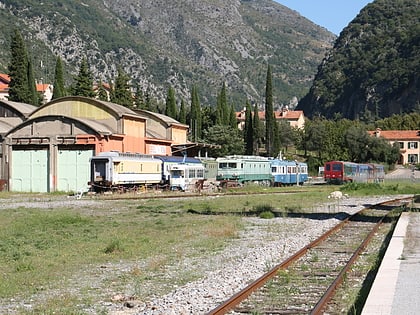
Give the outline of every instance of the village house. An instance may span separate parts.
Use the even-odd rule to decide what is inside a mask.
[[[274,111],[275,118],[277,122],[284,120],[288,122],[291,127],[299,129],[304,129],[305,119],[303,111],[297,110],[291,110],[286,106],[278,110]],[[245,125],[246,109],[241,110],[243,111],[236,112],[236,117],[239,130],[243,130]],[[265,122],[265,111],[259,111],[258,113],[260,121]]]
[[[387,140],[391,144],[398,142],[400,150],[400,155],[398,163],[403,165],[408,164],[415,164],[419,163],[420,147],[420,131],[416,130],[382,130],[378,128],[374,131],[369,131],[370,136],[382,137]]]
[[[53,85],[40,82],[36,82],[36,89],[38,93],[42,96],[42,104],[45,104],[51,101],[53,93]],[[9,92],[10,77],[6,74],[0,73],[0,100],[8,100]]]

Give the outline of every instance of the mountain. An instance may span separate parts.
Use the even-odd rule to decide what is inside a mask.
[[[299,103],[297,108],[303,110],[308,117],[320,115],[327,118],[342,117],[352,119],[362,119],[370,122],[380,118],[388,117],[394,114],[420,112],[420,48],[420,2],[409,0],[375,0],[360,11],[359,15],[344,29],[336,41],[333,48],[320,65],[309,93]]]
[[[271,0],[170,0],[84,0],[0,0],[0,26],[2,30],[0,37],[0,71],[6,71],[10,54],[10,37],[13,29],[18,28],[24,36],[33,62],[37,78],[52,83],[54,76],[55,56],[60,56],[64,61],[68,84],[77,72],[82,57],[86,56],[96,80],[109,81],[116,77],[117,67],[121,66],[133,82],[139,83],[142,91],[163,101],[170,85],[174,88],[178,97],[189,98],[192,85],[198,86],[201,104],[214,105],[223,82],[226,82],[231,100],[237,107],[243,106],[245,99],[261,104],[264,99],[267,62],[273,66],[273,97],[275,104],[288,104],[294,98],[300,98],[308,92],[318,66],[335,39],[335,35],[306,19],[295,12]]]

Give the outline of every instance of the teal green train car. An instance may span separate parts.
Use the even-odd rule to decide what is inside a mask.
[[[273,179],[271,168],[271,160],[265,157],[240,155],[232,155],[234,156],[229,156],[217,158],[217,173],[216,180],[221,181],[234,181],[240,184],[243,184],[247,182],[256,182],[262,185],[271,186]]]

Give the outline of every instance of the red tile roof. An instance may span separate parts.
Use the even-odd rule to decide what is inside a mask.
[[[6,74],[0,73],[0,82],[5,84],[9,84],[10,82],[10,76]]]
[[[378,130],[374,131],[368,131],[368,133],[372,136],[378,135],[376,134],[379,133],[379,136],[384,138],[388,140],[415,140],[419,141],[420,139],[420,131],[416,130]]]

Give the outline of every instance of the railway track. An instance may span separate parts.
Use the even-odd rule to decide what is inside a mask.
[[[406,198],[384,202],[362,210],[349,217],[311,243],[300,250],[291,257],[275,267],[229,299],[208,313],[208,315],[233,314],[320,314],[327,310],[329,314],[343,314],[343,306],[334,297],[337,290],[344,281],[351,281],[350,277],[356,277],[358,282],[362,282],[366,275],[359,271],[364,268],[355,265],[359,257],[365,250],[372,239],[380,238],[379,243],[382,244],[388,233],[393,227],[392,216],[397,217],[393,209],[404,207],[411,199]]]

